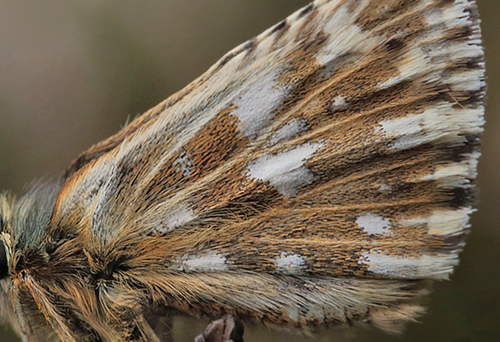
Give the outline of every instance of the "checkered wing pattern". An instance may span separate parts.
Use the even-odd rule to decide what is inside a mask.
[[[230,313],[242,317],[305,330],[321,325],[368,321],[388,330],[397,330],[400,322],[417,317],[423,309],[412,300],[425,291],[425,279],[446,279],[457,263],[471,212],[479,144],[483,124],[484,64],[478,17],[474,0],[317,0],[262,34],[231,51],[200,78],[135,121],[114,136],[85,152],[70,167],[52,219],[52,228],[83,236],[86,253],[97,271],[119,261],[122,280],[100,298],[111,303],[131,292],[134,285],[144,288],[145,298],[193,315]]]

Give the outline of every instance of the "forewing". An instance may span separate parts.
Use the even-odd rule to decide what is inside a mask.
[[[227,54],[198,80],[80,159],[69,170],[70,177],[61,191],[53,218],[53,228],[83,234],[95,255],[122,255],[136,269],[153,265],[179,275],[219,272],[242,272],[309,277],[346,277],[386,279],[439,279],[448,277],[457,260],[471,211],[479,143],[483,122],[484,64],[476,6],[472,0],[324,1],[316,1],[270,29]]]

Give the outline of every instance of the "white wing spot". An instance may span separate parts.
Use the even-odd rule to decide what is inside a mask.
[[[441,102],[419,114],[400,118],[381,121],[374,131],[377,133],[382,133],[389,138],[395,139],[390,144],[394,151],[399,151],[415,147],[424,144],[441,140],[461,142],[463,141],[462,133],[481,133],[484,121],[482,114],[482,108],[476,109],[457,109],[453,108],[453,104],[446,102]]]
[[[478,91],[485,86],[485,82],[483,78],[484,74],[484,70],[472,70],[468,71],[459,73],[457,72],[453,74],[447,79],[446,78],[446,83],[450,85],[453,89],[457,90],[468,91]]]
[[[398,62],[398,68],[399,74],[396,76],[391,78],[386,81],[379,84],[379,87],[383,89],[389,88],[406,80],[411,79],[416,75],[423,72],[423,70],[427,70],[426,65],[430,64],[430,59],[428,59],[426,55],[421,48],[413,48],[406,53],[401,61]]]
[[[272,137],[270,141],[270,145],[274,145],[274,144],[286,141],[296,137],[297,135],[306,130],[307,126],[307,122],[305,119],[301,120],[294,119],[294,120],[288,123],[279,129]]]
[[[463,182],[463,178],[473,179],[477,177],[477,171],[478,161],[481,154],[480,152],[474,152],[467,155],[464,154],[464,157],[467,156],[462,162],[453,163],[441,166],[434,172],[432,174],[421,177],[421,180],[427,181],[431,180],[442,181],[447,178],[462,178],[462,185],[458,182],[454,182],[450,185],[454,186],[458,186],[471,185],[467,182]]]
[[[294,274],[301,271],[305,264],[304,258],[297,254],[291,253],[281,252],[281,254],[275,258],[275,262],[277,267],[277,271],[281,273]]]
[[[283,85],[275,80],[281,74],[281,70],[276,70],[264,76],[256,76],[257,81],[241,96],[235,102],[237,107],[231,114],[238,116],[241,123],[240,128],[247,137],[256,135],[260,130],[268,125],[274,115],[273,111],[277,108],[282,105],[284,100],[289,92],[289,87]]]
[[[314,181],[314,177],[304,164],[317,150],[324,146],[324,143],[309,143],[296,147],[295,149],[275,155],[264,155],[248,165],[248,172],[250,177],[260,180],[268,180],[271,184],[277,188],[280,193],[288,197],[295,197],[299,188]]]
[[[197,218],[193,210],[185,206],[181,205],[181,206],[175,208],[171,210],[167,213],[165,217],[162,221],[161,227],[156,228],[156,233],[165,233],[173,230]]]
[[[192,160],[189,159],[189,156],[186,151],[183,151],[177,159],[171,164],[175,167],[177,165],[176,172],[182,172],[185,177],[189,177],[191,174],[191,172],[193,164]]]
[[[324,47],[316,54],[316,59],[320,65],[326,64],[341,55],[347,52],[352,52],[367,53],[372,51],[382,41],[383,37],[374,37],[368,32],[364,31],[354,23],[356,16],[351,13],[346,5],[343,5],[338,8],[335,11],[329,18],[324,18],[328,21],[323,25],[323,31],[328,34],[328,39],[325,43]]]
[[[453,267],[458,264],[458,260],[457,255],[453,253],[434,256],[425,255],[417,258],[386,255],[376,251],[371,251],[362,253],[359,264],[368,265],[368,270],[373,273],[393,278],[414,279],[430,278],[437,279],[448,279],[449,275],[453,270]]]
[[[392,191],[392,186],[388,185],[382,185],[379,187],[379,191],[382,192],[387,192]]]
[[[357,217],[356,223],[366,232],[370,235],[381,234],[390,234],[391,223],[390,220],[381,216],[370,213],[362,216]]]
[[[451,235],[463,232],[463,230],[469,226],[469,217],[475,210],[469,207],[468,208],[458,209],[460,210],[439,211],[435,211],[430,217],[428,221],[428,233],[432,235],[437,235],[442,236]]]
[[[206,272],[223,271],[227,271],[229,263],[226,258],[218,253],[214,252],[208,252],[208,253],[196,255],[186,255],[176,259],[169,267],[169,269],[181,271],[186,272],[194,272],[199,271]]]
[[[442,12],[441,10],[436,8],[431,8],[433,9],[426,10],[424,13],[424,18],[426,21],[428,26],[432,26],[441,24],[442,22]]]
[[[337,96],[336,98],[335,96],[332,106],[332,110],[336,110],[340,108],[344,108],[348,106],[347,105],[346,98],[343,96]]]
[[[426,226],[430,235],[445,236],[451,236],[462,233],[469,225],[470,216],[475,210],[470,207],[454,210],[435,210],[430,216],[424,217],[418,217],[401,220],[400,223],[403,226]]]

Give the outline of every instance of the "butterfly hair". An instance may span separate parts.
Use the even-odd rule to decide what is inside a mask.
[[[11,212],[2,204],[8,234],[4,240],[9,270],[3,284],[9,284],[10,317],[20,334],[28,338],[40,331],[64,341],[159,341],[153,323],[168,312],[216,318],[228,314],[247,320],[309,333],[321,327],[369,323],[392,333],[423,314],[422,298],[434,280],[449,279],[463,247],[473,207],[480,141],[484,122],[484,57],[476,3],[469,0],[317,0],[258,36],[232,50],[195,81],[126,126],[115,135],[91,147],[71,163],[58,183],[39,187],[18,200]]]

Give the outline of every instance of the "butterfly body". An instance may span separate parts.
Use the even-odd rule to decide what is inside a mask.
[[[2,237],[8,259],[9,279],[2,280],[4,311],[27,341],[36,341],[37,332],[66,341],[160,340],[151,325],[155,318],[167,312],[216,317],[226,314],[308,332],[323,326],[368,322],[388,331],[397,331],[402,323],[423,314],[417,299],[427,291],[428,280],[446,279],[456,265],[471,212],[479,142],[483,124],[484,66],[476,8],[473,1],[334,1],[318,0],[228,54],[197,80],[139,118],[112,137],[90,148],[71,164],[60,181],[38,186],[15,202],[2,198]]]

